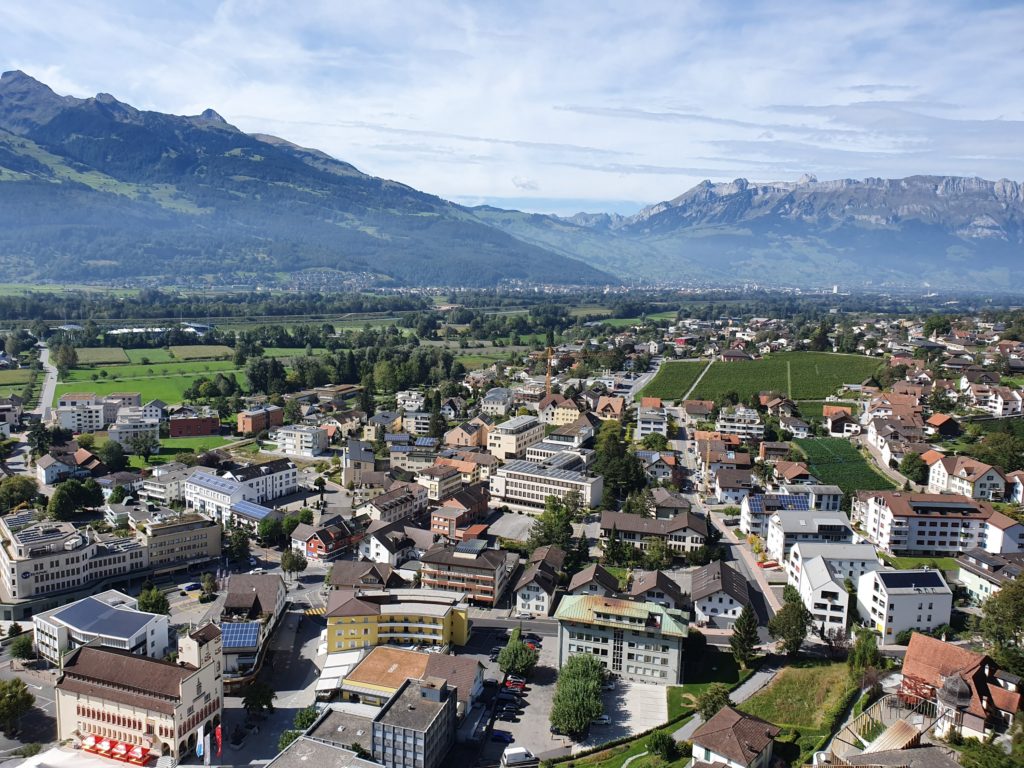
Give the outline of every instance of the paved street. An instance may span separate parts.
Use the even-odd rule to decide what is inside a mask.
[[[48,420],[50,408],[53,401],[57,382],[57,369],[49,363],[50,351],[48,347],[44,347],[40,352],[40,361],[43,367],[44,377],[38,406],[31,412],[38,414],[44,422]]]

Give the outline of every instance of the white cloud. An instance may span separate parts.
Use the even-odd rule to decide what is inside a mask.
[[[51,0],[9,0],[0,5],[2,68],[19,68],[76,97],[106,91],[142,108],[193,114],[210,106],[244,130],[269,132],[325,151],[374,173],[453,199],[537,201],[539,209],[584,201],[654,201],[673,197],[703,178],[793,179],[808,171],[822,178],[943,173],[1024,179],[1024,98],[1023,15],[1017,5],[922,1],[833,3],[814,12],[790,3],[720,4],[658,0],[626,9],[614,3],[314,2],[289,4],[236,0],[213,4],[64,3]]]

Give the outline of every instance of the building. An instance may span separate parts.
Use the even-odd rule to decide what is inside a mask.
[[[313,458],[326,452],[329,446],[329,437],[326,429],[317,426],[307,425],[291,425],[278,428],[275,434],[278,451],[287,455],[306,458]]]
[[[415,644],[442,647],[463,645],[468,641],[469,631],[468,605],[465,593],[439,590],[427,587],[420,589],[333,589],[328,596],[325,616],[327,621],[326,639],[328,653],[374,647],[387,644],[402,645]]]
[[[630,598],[637,600],[656,603],[670,609],[689,612],[689,602],[679,587],[668,575],[661,571],[642,570],[633,573],[628,592]]]
[[[336,516],[327,521],[323,519],[318,527],[303,523],[299,524],[293,531],[291,537],[291,548],[301,552],[310,562],[328,563],[332,561],[344,552],[352,542],[353,536],[351,530],[341,517]]]
[[[250,464],[224,473],[224,477],[237,481],[243,486],[244,491],[243,496],[244,500],[256,502],[262,504],[296,493],[299,489],[297,467],[290,459],[280,458],[257,464]]]
[[[101,398],[93,393],[67,393],[60,396],[53,412],[53,419],[60,428],[77,433],[101,431],[116,420],[118,410],[123,407],[141,407],[141,395],[137,393],[112,393]]]
[[[442,765],[454,742],[456,722],[456,698],[443,679],[429,677],[421,680],[407,680],[374,719],[372,726],[372,756],[387,768],[437,768]]]
[[[445,445],[457,447],[469,447],[486,448],[488,443],[488,434],[493,425],[491,419],[484,414],[455,427],[445,433],[444,440]]]
[[[426,397],[424,393],[413,390],[403,390],[395,393],[396,407],[400,410],[406,412],[413,412],[422,410],[426,404]]]
[[[423,554],[420,559],[422,564],[421,583],[423,588],[464,592],[472,602],[493,606],[497,605],[508,584],[510,569],[506,552],[499,550],[488,549],[485,540],[470,540],[454,545],[437,545]]]
[[[260,407],[240,412],[237,417],[237,432],[243,435],[255,435],[283,425],[284,419],[284,413],[281,407],[273,405],[265,405]]]
[[[834,573],[836,578],[843,582],[849,578],[855,586],[860,576],[867,572],[879,569],[881,565],[874,547],[868,543],[844,544],[830,543],[796,542],[791,548],[785,564],[788,583],[799,588],[803,564],[817,557],[823,558]]]
[[[59,667],[66,652],[87,644],[98,645],[152,658],[163,658],[169,650],[169,618],[165,615],[142,612],[137,609],[137,600],[116,590],[104,592],[46,612],[33,617],[34,639],[37,652],[46,661]]]
[[[991,554],[980,548],[974,548],[957,556],[957,562],[959,566],[958,580],[967,591],[973,604],[979,605],[990,596],[1001,589],[1006,582],[1019,577],[1024,573],[1024,553],[1019,553],[1003,555]]]
[[[431,531],[407,525],[404,518],[390,523],[375,521],[371,523],[358,543],[358,551],[361,558],[371,562],[384,563],[397,568],[408,561],[417,559],[436,542],[437,536]]]
[[[433,465],[420,470],[415,481],[426,489],[428,501],[440,502],[452,496],[462,488],[462,473],[455,467],[443,465]]]
[[[668,416],[664,407],[646,407],[642,405],[637,409],[637,424],[634,436],[636,440],[641,440],[652,433],[668,437]]]
[[[485,415],[493,417],[503,417],[508,415],[512,411],[514,398],[511,390],[506,388],[498,387],[494,387],[489,390],[481,400],[480,405],[480,412]]]
[[[142,489],[140,495],[149,501],[166,506],[178,501],[185,501],[184,489],[186,481],[200,469],[189,467],[177,462],[172,462],[155,466],[150,470],[150,474],[142,479]]]
[[[809,497],[803,495],[751,493],[741,501],[740,531],[747,535],[754,535],[764,538],[768,535],[768,529],[771,516],[779,512],[792,511],[801,511],[805,512],[809,510]]]
[[[608,671],[628,680],[666,685],[682,683],[684,666],[683,647],[688,630],[687,621],[681,612],[667,609],[658,604],[611,597],[586,595],[566,595],[561,601],[555,613],[559,626],[559,666],[564,665],[571,656],[580,653],[592,653]]]
[[[1006,477],[1000,469],[966,456],[946,456],[931,464],[928,479],[928,492],[934,494],[947,493],[979,499],[1001,501],[1005,495],[1006,487]]]
[[[251,465],[217,475],[212,470],[197,470],[185,481],[183,492],[186,507],[225,525],[229,523],[232,506],[244,501],[264,505],[268,502],[295,493],[298,489],[297,468],[289,459],[277,459],[264,463]]]
[[[408,411],[403,413],[402,422],[402,426],[403,430],[414,435],[426,435],[430,433],[431,413],[422,411]]]
[[[923,555],[954,554],[979,547],[990,553],[1000,554],[1024,551],[1024,526],[992,508],[987,502],[956,495],[911,493],[899,491],[868,491],[857,494],[853,504],[853,518],[866,533],[869,540],[879,548],[893,554]]]
[[[858,581],[857,602],[860,613],[881,636],[881,645],[895,644],[897,635],[906,630],[931,630],[949,623],[952,607],[952,593],[939,570],[910,570],[888,571],[878,570],[863,574]]]
[[[619,591],[618,579],[610,572],[599,564],[591,564],[573,576],[567,588],[567,594],[574,595],[582,595],[615,596]]]
[[[431,511],[430,531],[444,537],[451,541],[461,538],[465,528],[487,516],[489,495],[485,485],[472,485],[463,488],[442,502],[441,506]]]
[[[654,516],[659,519],[671,519],[681,514],[690,512],[692,505],[686,497],[679,493],[663,487],[655,487],[650,491],[654,502]]]
[[[769,557],[780,564],[786,562],[791,547],[797,542],[853,543],[855,537],[846,514],[840,511],[828,512],[814,510],[800,511],[785,510],[773,514],[770,519],[766,541],[766,551]]]
[[[579,407],[570,399],[558,394],[550,394],[542,398],[538,403],[537,410],[541,422],[547,425],[561,426],[573,423],[579,418],[580,412]]]
[[[600,504],[603,494],[603,477],[586,472],[586,459],[577,452],[563,451],[540,463],[521,460],[510,461],[496,470],[490,477],[489,490],[491,501],[497,505],[503,505],[530,512],[542,511],[549,495],[562,500],[571,492],[576,492],[583,507],[594,508]]]
[[[153,570],[154,577],[193,564],[205,563],[218,560],[221,556],[222,538],[222,529],[220,525],[196,514],[178,513],[168,509],[152,511],[148,520],[135,526],[137,539],[148,554],[148,564]]]
[[[169,437],[173,438],[218,435],[221,427],[220,416],[218,411],[207,406],[200,407],[190,407],[186,410],[182,410],[171,415],[168,420]]]
[[[693,732],[692,739],[693,768],[771,768],[773,757],[774,738],[781,732],[779,727],[751,715],[741,712],[730,706],[725,706]]]
[[[839,486],[813,483],[783,483],[780,489],[781,495],[802,495],[807,497],[809,510],[830,511],[837,511],[841,509],[844,494]]]
[[[911,637],[904,659],[899,693],[905,696],[919,697],[936,704],[939,720],[935,730],[944,736],[954,732],[965,738],[973,737],[983,740],[995,730],[1004,731],[1022,709],[1021,679],[1002,669],[988,656],[915,632]]]
[[[730,628],[745,607],[751,604],[749,584],[744,576],[730,566],[719,560],[697,569],[692,576],[690,597],[693,604],[695,619],[701,625],[722,628]]]
[[[716,500],[721,504],[727,504],[740,505],[746,496],[750,494],[753,488],[753,480],[750,470],[732,469],[723,469],[716,472],[714,487]]]
[[[544,438],[544,425],[534,416],[525,415],[515,417],[493,427],[489,431],[487,437],[487,451],[502,461],[525,458],[527,449]]]
[[[159,451],[160,437],[159,431],[160,425],[159,419],[149,417],[144,415],[141,408],[120,408],[115,421],[107,430],[107,438],[120,444],[124,449],[126,453],[136,453],[136,446],[144,440],[154,454]]]
[[[220,625],[223,637],[224,670],[229,676],[240,677],[246,675],[256,667],[280,618],[285,610],[286,600],[286,587],[280,574],[236,574],[229,577],[227,591],[221,612]]]
[[[715,425],[715,431],[723,434],[736,435],[745,440],[762,440],[764,436],[764,427],[759,414],[755,409],[739,405],[721,410]]]
[[[683,556],[705,545],[707,541],[709,523],[703,516],[692,512],[684,512],[669,519],[649,518],[634,514],[604,510],[601,515],[600,530],[600,540],[605,547],[614,534],[619,542],[629,545],[642,552],[647,549],[648,539],[653,537],[664,540],[672,553],[677,556]]]
[[[176,761],[184,760],[192,753],[201,734],[211,733],[222,720],[223,694],[221,633],[215,625],[207,624],[179,638],[177,663],[130,654],[126,651],[88,645],[77,648],[66,657],[55,687],[55,712],[58,740],[78,743],[84,751],[122,755],[142,765],[151,757],[169,757]]]
[[[515,606],[518,613],[534,616],[549,616],[554,607],[559,578],[565,559],[565,552],[558,546],[550,545],[538,548],[531,556],[530,562],[515,586]]]
[[[428,505],[427,489],[417,483],[395,483],[390,490],[374,497],[357,508],[356,513],[368,515],[371,520],[390,523],[417,516],[426,510]]]
[[[847,579],[855,585],[863,574],[881,569],[873,548],[866,544],[828,544],[796,543],[791,551],[787,566],[789,584],[796,588],[805,607],[812,616],[815,627],[822,636],[845,636],[849,617],[850,595],[846,588]]]

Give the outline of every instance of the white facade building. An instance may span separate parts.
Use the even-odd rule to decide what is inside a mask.
[[[329,439],[326,429],[309,425],[292,425],[278,428],[275,432],[278,450],[287,455],[308,458],[312,458],[320,455],[327,451],[329,444]]]
[[[897,635],[906,630],[931,630],[949,623],[951,615],[953,595],[939,570],[911,570],[889,571],[879,570],[862,575],[858,582],[857,598],[859,613],[881,637],[881,645],[895,644]]]

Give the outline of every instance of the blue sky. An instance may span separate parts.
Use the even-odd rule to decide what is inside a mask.
[[[244,131],[272,133],[327,152],[366,170],[454,200],[560,213],[607,210],[629,213],[643,205],[674,197],[703,179],[793,180],[808,172],[822,179],[902,176],[925,173],[1024,179],[1024,5],[1018,3],[945,2],[619,2],[258,2],[94,3],[5,0],[0,5],[0,68],[24,70],[61,92],[85,97],[103,91],[142,108],[190,115],[210,106]]]

